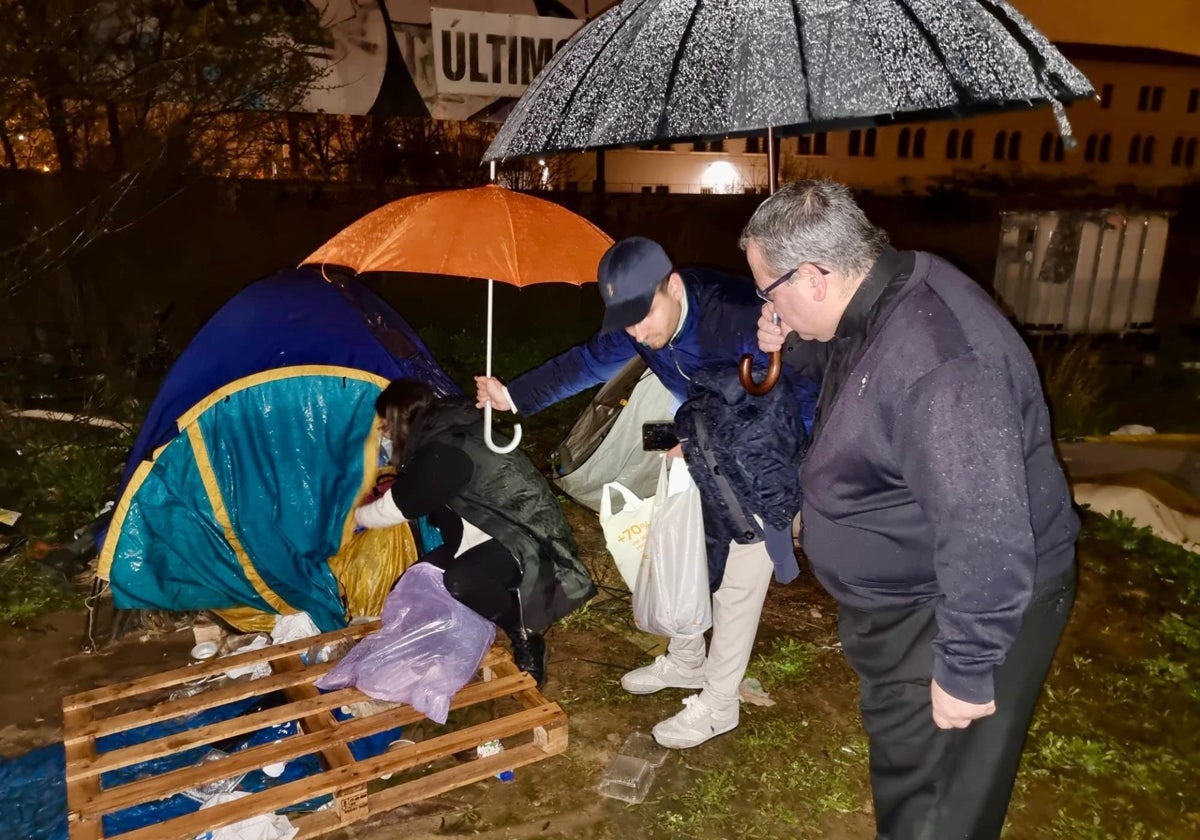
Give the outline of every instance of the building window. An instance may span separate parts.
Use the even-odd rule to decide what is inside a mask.
[[[1098,138],[1097,134],[1093,133],[1088,136],[1085,146],[1085,161],[1090,163],[1095,161],[1097,152]]]
[[[911,141],[911,130],[907,127],[902,129],[898,137],[897,150],[897,156],[900,158],[909,158]]]
[[[1185,165],[1190,168],[1195,165],[1197,148],[1197,138],[1192,138],[1187,142],[1184,160]]]
[[[802,135],[797,138],[797,154],[801,156],[823,156],[827,154],[827,135],[824,131],[810,135]]]
[[[1194,88],[1189,91],[1189,94],[1187,104],[1187,113],[1196,113],[1200,108],[1200,89]]]
[[[1137,111],[1146,111],[1149,105],[1150,91],[1150,86],[1140,86],[1137,105]]]
[[[724,140],[714,140],[709,143],[708,151],[721,153],[725,151],[725,147]]]
[[[1152,136],[1148,136],[1143,143],[1141,162],[1146,165],[1149,165],[1153,163],[1154,150],[1155,146],[1155,138]]]
[[[1061,162],[1064,160],[1065,150],[1063,138],[1059,136],[1055,138],[1054,155],[1054,162]]]
[[[1161,86],[1155,86],[1152,88],[1151,95],[1150,110],[1157,112],[1161,110],[1163,102],[1164,92],[1164,88]]]
[[[761,152],[760,142],[760,138],[756,137],[747,137],[745,140],[745,152],[748,154],[757,154]]]
[[[918,128],[914,133],[913,138],[913,145],[912,154],[914,158],[924,158],[925,154],[926,129],[922,128]]]
[[[1019,161],[1020,157],[1021,139],[1021,131],[1014,131],[1009,138],[1008,147],[1008,161]]]
[[[996,133],[994,144],[993,155],[994,160],[1003,160],[1005,156],[1005,152],[1007,145],[1007,132],[1003,130]]]
[[[850,156],[860,156],[861,150],[861,130],[854,130],[850,132],[849,139],[849,148],[848,152]]]
[[[654,149],[658,151],[668,152],[673,151],[673,145],[668,142],[661,142],[655,144]]]
[[[1100,108],[1105,109],[1109,109],[1112,103],[1114,88],[1113,83],[1103,84],[1100,95]]]
[[[701,186],[699,190],[700,194],[710,195],[714,193],[714,188],[711,186]]]
[[[1134,135],[1130,142],[1128,160],[1129,164],[1137,164],[1141,158],[1141,154],[1142,140],[1141,135]]]
[[[670,190],[669,185],[656,185],[654,191],[655,193],[660,194],[669,194]]]
[[[876,152],[877,132],[876,128],[868,128],[864,134],[863,155],[866,157],[875,157]]]
[[[1183,157],[1184,141],[1181,137],[1175,140],[1172,146],[1171,159],[1171,165],[1174,166],[1181,165]]]
[[[964,160],[969,160],[973,159],[973,149],[974,133],[972,129],[968,129],[963,132],[960,157]]]
[[[643,185],[641,188],[641,194],[652,194],[653,190],[653,187],[649,185]]]
[[[692,151],[697,152],[704,152],[708,150],[706,142],[701,140],[697,140],[692,143]]]
[[[953,129],[948,133],[946,145],[946,158],[949,160],[954,160],[958,158],[959,133],[959,129]]]
[[[1106,134],[1101,138],[1099,152],[1099,163],[1109,163],[1111,156],[1111,141],[1112,139],[1110,134]]]
[[[1049,162],[1053,147],[1053,142],[1054,138],[1052,132],[1045,132],[1042,138],[1040,146],[1039,159],[1043,162]]]

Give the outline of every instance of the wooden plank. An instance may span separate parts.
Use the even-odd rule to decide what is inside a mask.
[[[320,709],[299,719],[300,728],[306,733],[333,731],[339,723],[328,709]],[[322,748],[319,752],[326,769],[352,764],[355,760],[345,741],[339,741]],[[283,695],[293,704],[320,697],[320,692],[312,682],[302,682],[283,688]],[[272,662],[272,668],[278,673],[304,673],[305,665],[297,655]]]
[[[63,701],[64,711],[103,704],[170,687],[204,677],[223,673],[231,669],[269,662],[304,652],[313,647],[344,639],[356,639],[378,630],[381,626],[378,620],[279,645],[273,645],[254,651],[215,659],[131,681],[119,683],[67,696]]]
[[[76,778],[68,772],[66,778],[69,840],[96,840],[103,837],[101,813],[88,809],[88,803],[100,793],[99,777]],[[64,746],[67,762],[95,759],[94,743],[90,741],[79,741]],[[76,709],[64,712],[64,731],[70,731],[87,725],[91,718],[91,712],[86,709]]]
[[[84,803],[91,810],[107,813],[168,796],[198,786],[260,768],[265,765],[292,759],[315,752],[331,744],[353,740],[391,728],[424,719],[424,715],[408,706],[401,706],[372,716],[340,722],[335,729],[290,737],[277,742],[243,750],[220,760],[169,772],[102,791]],[[506,686],[498,680],[488,683],[469,684],[452,699],[451,708],[459,708],[510,694],[524,689],[519,680]],[[525,674],[520,678],[533,683]]]
[[[324,710],[335,708],[362,700],[365,696],[356,689],[348,688],[301,701],[268,709],[255,713],[187,730],[168,736],[100,754],[93,759],[66,764],[68,773],[79,776],[95,775],[255,731],[282,723],[298,720],[303,716]]]
[[[335,810],[344,825],[366,818],[367,813],[367,791],[365,782],[353,788],[335,791]],[[320,749],[319,754],[322,766],[327,770],[352,764],[356,761],[346,741],[339,740]],[[339,725],[329,709],[325,709],[303,717],[297,723],[304,733],[331,732]],[[283,689],[284,696],[294,704],[319,697],[319,691],[312,682],[306,682]],[[289,672],[296,673],[305,671],[305,663],[297,656],[273,661],[272,668],[277,672]]]
[[[368,801],[368,818],[388,812],[398,807],[420,801],[494,776],[503,771],[528,766],[551,756],[534,744],[523,744],[506,750],[501,753],[444,769],[415,780],[390,787],[370,794]],[[319,811],[288,818],[298,830],[295,840],[311,840],[337,828],[341,825],[330,811]]]
[[[64,734],[64,741],[80,740],[115,733],[213,708],[246,698],[268,694],[307,680],[315,680],[333,668],[336,663],[324,663],[311,667],[304,673],[287,673],[274,675],[255,680],[238,680],[228,685],[193,696],[165,702],[149,708],[135,710],[89,723],[70,735]]]
[[[386,772],[399,770],[461,751],[493,739],[511,737],[539,726],[562,726],[566,716],[556,704],[549,704],[539,709],[527,710],[418,743],[404,750],[405,756],[385,754],[253,794],[237,800],[123,834],[120,840],[165,840],[191,838],[197,834],[233,823],[253,815],[269,813],[292,804],[367,782]],[[499,762],[506,768],[511,760]]]

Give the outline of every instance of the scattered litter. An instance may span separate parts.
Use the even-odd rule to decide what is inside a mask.
[[[226,645],[229,649],[222,654],[223,657],[231,656],[265,648],[270,644],[269,638],[262,634],[256,634],[247,643],[245,636],[229,638]],[[248,676],[252,679],[260,679],[271,675],[272,671],[269,663],[263,662],[255,664],[231,669],[224,674],[230,679],[237,679],[244,676]]]
[[[271,635],[271,644],[281,644],[321,634],[320,631],[306,611],[293,614],[277,616]]]
[[[200,615],[193,621],[192,628],[195,642],[197,645],[208,642],[214,642],[219,646],[223,638],[224,633],[220,625],[213,621],[205,615]]]
[[[286,816],[272,813],[253,817],[197,835],[197,840],[293,840],[299,831]],[[251,794],[238,791],[216,795],[201,806],[201,810],[237,800]]]
[[[190,653],[191,657],[198,660],[204,660],[209,659],[216,655],[219,650],[219,644],[215,641],[205,641],[197,644],[193,647]]]
[[[1127,424],[1112,432],[1111,435],[1116,436],[1145,435],[1152,435],[1156,434],[1156,428],[1137,424]]]
[[[659,746],[651,736],[636,731],[628,737],[620,751],[604,770],[598,788],[599,793],[603,796],[638,805],[644,801],[652,786],[656,771],[666,760],[667,749]]]
[[[233,792],[245,776],[243,773],[183,791],[183,795],[201,803],[202,808],[209,804],[217,796]],[[221,760],[228,757],[228,753],[218,749],[212,749],[201,758],[197,766],[207,763]]]
[[[752,705],[768,707],[776,705],[775,701],[769,697],[768,693],[764,689],[759,680],[755,678],[746,678],[742,682],[739,688],[740,699]]]
[[[10,526],[10,527],[15,526],[22,514],[18,512],[2,508],[0,508],[0,524]]]
[[[483,758],[499,754],[504,751],[504,746],[500,740],[496,739],[477,746],[477,758]],[[495,777],[503,782],[510,782],[514,780],[514,771],[510,769],[497,773]]]
[[[823,617],[823,612],[819,609],[814,607],[810,609],[810,617],[815,619],[819,619]]]

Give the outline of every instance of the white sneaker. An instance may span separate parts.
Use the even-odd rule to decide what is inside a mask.
[[[634,694],[650,694],[666,688],[676,688],[699,689],[703,687],[703,668],[684,668],[671,659],[668,655],[659,655],[652,664],[626,673],[621,677],[621,686],[628,692]]]
[[[716,710],[705,703],[698,694],[683,699],[685,709],[676,715],[661,722],[653,728],[652,733],[657,743],[664,747],[679,749],[691,748],[737,727],[739,722],[739,707],[736,702],[730,710]]]

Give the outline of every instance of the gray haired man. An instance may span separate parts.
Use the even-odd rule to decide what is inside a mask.
[[[817,576],[839,605],[839,630],[845,654],[859,675],[862,718],[871,743],[870,769],[879,838],[997,838],[1001,831],[1032,712],[1074,599],[1077,519],[1053,445],[1048,411],[1032,357],[1020,337],[980,286],[946,262],[925,252],[898,252],[867,218],[844,186],[824,179],[788,184],[757,209],[740,239],[764,304],[757,335],[764,352],[790,346],[784,361],[811,359],[812,342],[825,342],[825,372],[809,450],[803,464],[803,546]]]

